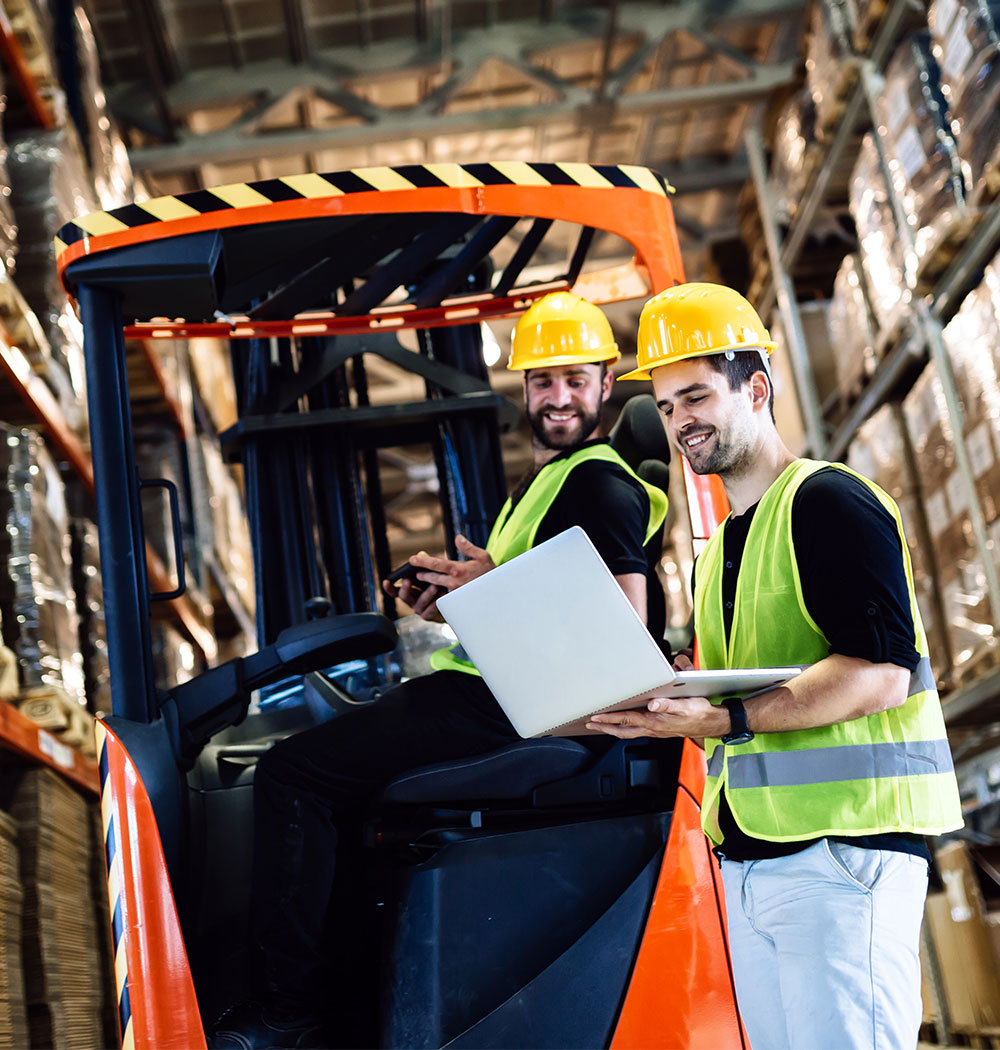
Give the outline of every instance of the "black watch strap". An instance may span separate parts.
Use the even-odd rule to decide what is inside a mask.
[[[746,711],[742,699],[735,697],[723,699],[722,703],[728,708],[730,715],[730,732],[721,738],[723,744],[732,745],[744,744],[754,739],[754,734],[749,728]]]

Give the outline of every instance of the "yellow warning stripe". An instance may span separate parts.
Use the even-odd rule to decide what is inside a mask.
[[[433,163],[395,167],[373,166],[323,174],[301,174],[249,183],[235,183],[211,189],[150,199],[107,212],[97,212],[77,218],[60,228],[54,241],[57,256],[82,239],[126,231],[157,221],[165,222],[195,217],[220,210],[249,208],[299,199],[317,199],[367,191],[388,192],[445,186],[451,188],[478,188],[490,186],[552,187],[571,185],[593,189],[637,188],[659,195],[672,191],[663,178],[649,169],[632,165],[611,166],[582,163],[534,163],[498,160],[471,164]]]

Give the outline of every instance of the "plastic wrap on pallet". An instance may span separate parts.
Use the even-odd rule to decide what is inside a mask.
[[[935,55],[940,65],[942,90],[948,101],[959,154],[968,166],[976,199],[992,197],[1000,187],[1000,121],[996,120],[1000,103],[1000,0],[934,0],[929,9],[928,17]]]
[[[809,151],[815,148],[815,105],[809,90],[803,90],[790,99],[781,110],[775,125],[771,178],[773,200],[778,221],[787,225],[794,216],[804,193],[809,173],[807,158]]]
[[[898,47],[887,67],[885,85],[876,107],[876,118],[885,129],[887,158],[895,187],[915,236],[916,258],[907,260],[908,275],[912,281],[927,268],[940,244],[969,217],[967,171],[959,157],[945,99],[940,89],[938,65],[932,53],[929,33],[914,33]]]
[[[828,319],[831,341],[836,350],[834,357],[838,384],[845,401],[854,398],[875,369],[877,340],[874,319],[869,301],[861,259],[856,253],[845,257],[835,278]]]
[[[133,179],[126,146],[112,122],[101,80],[97,46],[89,20],[81,7],[75,9],[75,23],[77,50],[80,68],[80,87],[79,98],[83,108],[83,121],[85,128],[85,142],[90,162],[95,189],[102,209],[107,210],[125,205],[133,200]]]
[[[937,680],[945,678],[951,667],[950,637],[943,616],[934,551],[928,540],[928,527],[915,468],[912,450],[901,410],[896,404],[886,404],[877,410],[860,428],[850,447],[847,462],[850,467],[874,481],[892,497],[899,508],[911,561],[916,596],[929,645],[932,667]]]
[[[110,675],[103,593],[101,582],[98,531],[96,524],[88,519],[73,518],[70,527],[73,583],[79,617],[79,634],[87,707],[94,714],[100,717],[111,713]]]
[[[944,329],[943,336],[950,357],[963,414],[963,437],[971,463],[979,501],[988,528],[1000,541],[1000,367],[996,354],[998,329],[1000,320],[991,290],[985,281],[965,297],[955,316]],[[1000,546],[996,556],[1000,565]]]
[[[18,287],[41,323],[55,360],[70,382],[78,400],[84,397],[83,376],[82,331],[73,314],[58,278],[53,238],[63,224],[72,218],[97,209],[78,138],[69,126],[50,131],[33,132],[11,141],[9,162],[14,210],[19,224]],[[62,391],[56,388],[63,409],[72,411],[72,405],[63,402]]]
[[[8,156],[8,146],[1,130],[0,133],[0,261],[8,274],[14,271],[18,244],[17,237],[17,224],[11,201],[11,191],[7,160]],[[0,81],[0,121],[6,108],[7,100],[2,81]]]
[[[843,56],[850,52],[849,35],[849,14],[845,0],[828,0],[812,4],[806,39],[806,82],[815,104],[815,124],[818,137],[833,129],[839,121],[848,91],[856,77],[856,69],[843,61]]]
[[[930,363],[902,403],[908,434],[913,445],[930,538],[938,570],[938,582],[951,648],[951,663],[960,676],[986,648],[994,644],[994,615],[990,605],[983,562],[973,535],[966,492],[956,466],[955,437],[947,411],[942,384],[936,366]]]
[[[882,173],[874,140],[870,133],[863,139],[852,175],[849,196],[851,213],[856,226],[862,264],[873,311],[881,331],[892,331],[898,324],[909,300],[904,273],[904,261],[886,183]]]
[[[983,63],[1000,50],[1000,0],[933,0],[928,9],[928,24],[934,43],[935,52],[941,67],[943,88],[951,106],[956,109],[961,106],[967,93],[982,86]]]
[[[6,525],[0,532],[0,609],[5,643],[17,654],[24,686],[61,686],[75,701],[83,701],[83,672],[78,643],[78,617],[72,588],[67,514],[63,482],[40,436],[32,431],[0,426],[0,518]]]

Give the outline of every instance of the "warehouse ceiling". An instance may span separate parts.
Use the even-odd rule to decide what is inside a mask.
[[[794,0],[569,3],[558,0],[87,0],[111,108],[127,137],[133,167],[154,194],[181,192],[206,186],[353,167],[490,159],[649,165],[665,174],[676,189],[675,210],[692,277],[703,267],[698,252],[713,242],[736,239],[737,194],[749,174],[741,138],[747,125],[759,120],[769,98],[797,79],[804,3]]]
[[[750,174],[742,139],[746,128],[762,124],[770,102],[785,97],[800,80],[805,0],[680,0],[676,2],[529,0],[84,0],[98,47],[109,104],[129,147],[132,167],[152,195],[177,193],[215,185],[366,166],[497,160],[647,165],[663,173],[677,190],[673,202],[688,279],[726,279],[746,263],[738,237],[738,197]],[[402,450],[400,485],[389,484],[386,495],[401,504],[389,513],[416,544],[424,541],[434,497],[428,490],[426,453],[410,463]],[[536,280],[549,279],[545,266],[563,270],[580,231],[569,226],[547,237]],[[419,382],[374,369],[373,401],[423,396]],[[597,237],[589,252],[587,269],[626,261],[630,247],[616,237]],[[516,476],[531,458],[526,439],[512,436],[504,442],[508,476]],[[639,305],[609,311],[627,356]],[[494,386],[519,399],[519,380],[500,364],[493,370]],[[511,325],[498,324],[495,335],[504,346]],[[615,391],[617,401],[636,391],[623,383]]]

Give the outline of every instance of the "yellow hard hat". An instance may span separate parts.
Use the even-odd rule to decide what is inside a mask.
[[[721,354],[731,357],[734,353],[745,350],[759,350],[766,370],[768,357],[775,345],[755,310],[743,296],[729,287],[708,283],[687,283],[663,291],[652,297],[644,306],[640,316],[637,341],[637,368],[618,379],[650,379],[650,370],[663,365],[697,357]]]
[[[602,311],[584,299],[567,292],[556,292],[545,296],[532,304],[519,319],[512,333],[512,346],[508,370],[526,370],[540,367],[617,361],[620,356],[610,325]]]

